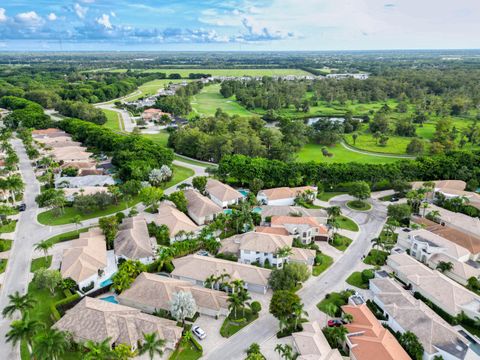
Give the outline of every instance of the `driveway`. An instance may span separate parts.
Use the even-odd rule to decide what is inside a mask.
[[[214,318],[206,315],[201,315],[193,324],[201,327],[205,331],[207,335],[205,339],[201,340],[194,335],[195,339],[202,345],[203,349],[213,348],[214,347],[225,340],[220,334],[220,329],[226,317],[219,317],[218,321]]]
[[[340,206],[343,214],[354,219],[358,224],[361,230],[356,238],[341,257],[328,269],[318,277],[313,277],[309,279],[298,293],[304,304],[310,320],[321,319],[322,315],[315,305],[329,292],[341,290],[344,286],[344,282],[354,268],[360,264],[362,256],[368,252],[371,246],[371,239],[378,236],[386,220],[386,206],[376,200],[371,200],[373,207],[370,212],[359,212],[348,209],[344,204],[353,198],[347,195],[342,195],[333,199],[329,204]],[[243,359],[245,350],[251,343],[256,342],[263,347],[272,338],[276,340],[275,335],[278,330],[278,320],[268,313],[264,313],[261,317],[252,324],[222,343],[218,344],[215,348],[204,348],[204,358],[214,360],[224,358],[225,354],[229,354],[229,359]]]

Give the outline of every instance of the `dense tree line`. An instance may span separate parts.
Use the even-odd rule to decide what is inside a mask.
[[[173,96],[163,96],[158,98],[155,104],[155,107],[162,110],[162,111],[170,113],[176,116],[181,115],[185,115],[192,111],[190,103],[190,97],[200,92],[203,87],[203,83],[199,81],[194,81],[184,86],[180,87]]]
[[[457,179],[467,181],[480,178],[480,151],[470,152],[459,151],[440,155],[425,157],[421,157],[411,161],[400,161],[390,164],[331,163],[320,163],[310,162],[306,163],[290,162],[260,158],[252,158],[242,155],[225,156],[219,164],[218,175],[223,179],[233,179],[236,183],[249,186],[261,181],[265,188],[284,186],[298,186],[308,184],[324,184],[326,188],[338,188],[342,183],[358,181],[365,181],[371,185],[373,190],[383,187],[389,187],[392,182],[399,179],[425,181],[439,179]]]
[[[59,101],[55,107],[58,112],[64,116],[77,118],[82,120],[91,122],[99,125],[103,125],[107,120],[105,113],[100,109],[95,107],[90,104],[76,101]]]
[[[57,124],[63,130],[71,134],[74,140],[82,142],[86,147],[92,147],[104,152],[111,153],[113,157],[112,164],[117,167],[119,177],[123,180],[135,179],[140,180],[147,180],[151,170],[159,168],[163,165],[170,165],[173,160],[173,152],[141,136],[118,134],[111,130],[95,124],[76,119],[65,119]]]
[[[241,154],[253,157],[266,157],[272,159],[289,160],[306,142],[307,127],[301,122],[283,119],[278,128],[265,127],[265,122],[258,118],[245,119],[237,116],[231,117],[217,109],[216,116],[198,119],[172,133],[169,138],[169,145],[178,153],[191,157],[207,161],[218,162],[223,156],[233,154]]]
[[[45,114],[42,106],[34,102],[19,97],[11,96],[5,96],[0,99],[0,107],[8,109],[13,111],[4,119],[6,126],[15,129],[19,127],[43,129],[51,126],[52,122],[49,116]]]

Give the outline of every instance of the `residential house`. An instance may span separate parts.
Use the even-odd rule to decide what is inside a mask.
[[[76,146],[70,146],[72,147],[52,148],[52,155],[55,161],[60,162],[69,162],[88,161],[91,157],[93,153],[86,152],[84,147]]]
[[[438,181],[433,181],[435,191],[442,190],[440,189],[445,189],[464,190],[465,189],[467,185],[465,181],[459,180],[436,180]],[[412,184],[412,189],[417,190],[423,187],[425,182],[419,181],[410,183]]]
[[[229,205],[233,205],[237,204],[244,199],[244,195],[230,186],[212,178],[208,178],[206,186],[206,191],[208,195],[213,202],[219,206],[226,209]]]
[[[168,116],[170,119],[171,115],[168,113],[166,113],[160,110],[160,109],[151,108],[143,111],[142,115],[142,119],[146,121],[159,121],[162,117],[164,115]]]
[[[120,304],[136,308],[148,313],[153,313],[160,309],[170,311],[170,307],[174,294],[181,291],[191,293],[195,301],[199,313],[203,315],[208,315],[213,317],[220,316],[227,316],[229,313],[227,300],[229,295],[223,292],[193,285],[190,281],[185,281],[148,273],[141,273],[135,280],[131,287],[117,297]]]
[[[459,229],[444,225],[438,224],[427,219],[418,217],[414,217],[413,221],[425,227],[425,229],[450,241],[460,246],[465,248],[472,254],[471,260],[478,261],[480,260],[480,234],[475,235],[468,232],[464,232]]]
[[[104,187],[115,184],[115,181],[112,176],[108,175],[85,175],[87,176],[67,177],[59,177],[55,179],[55,188],[74,188],[97,187]]]
[[[187,206],[187,212],[189,217],[198,225],[203,225],[210,222],[214,220],[217,215],[223,213],[223,209],[207,197],[203,196],[197,191],[193,189],[186,189],[184,193],[188,203]]]
[[[53,325],[55,329],[66,332],[72,335],[75,342],[79,343],[83,343],[90,340],[95,343],[99,343],[107,340],[112,348],[120,344],[126,344],[133,350],[137,349],[139,344],[142,344],[144,340],[144,334],[156,333],[158,338],[165,340],[165,347],[170,350],[174,350],[182,335],[182,328],[176,325],[174,321],[144,313],[137,309],[94,298],[84,297],[79,303],[72,308],[66,311],[65,315]]]
[[[473,260],[473,256],[468,249],[461,246],[425,229],[419,229],[406,233],[400,232],[397,243],[397,245],[405,249],[409,249],[410,255],[425,264],[434,269],[442,262],[452,263],[453,269],[443,273],[461,284],[466,285],[468,279],[472,277],[480,278],[480,264]]]
[[[441,225],[445,225],[470,234],[477,237],[480,233],[480,218],[476,218],[460,213],[453,212],[432,204],[431,203],[427,211],[428,212],[437,211],[439,214],[438,218]]]
[[[244,281],[247,289],[250,291],[265,294],[268,289],[268,281],[271,271],[266,269],[255,266],[230,261],[211,257],[195,255],[190,255],[185,257],[174,259],[173,262],[175,268],[171,274],[173,278],[189,281],[200,286],[204,286],[207,279],[212,276],[219,276],[223,274],[229,275],[231,280],[239,279]]]
[[[85,233],[80,234],[80,238],[71,242],[71,246],[64,250],[60,267],[60,271],[63,278],[71,278],[78,284],[80,289],[87,286],[92,283],[96,283],[97,279],[104,273],[107,267],[107,253],[105,237],[99,228],[94,228]]]
[[[467,183],[461,180],[440,180],[434,182],[435,186],[433,192],[442,194],[448,199],[456,198],[461,197],[465,198],[468,202],[468,204],[477,208],[480,209],[480,194],[476,193],[477,192],[465,191]],[[421,188],[424,184],[421,182],[414,182],[411,186],[415,189]]]
[[[155,215],[154,219],[154,223],[159,226],[161,225],[165,225],[168,227],[170,236],[170,243],[187,239],[190,234],[197,235],[200,229],[189,217],[182,212],[177,209],[173,203],[167,202],[162,202],[158,208],[158,214]]]
[[[345,325],[349,333],[347,334],[346,343],[350,351],[350,358],[353,360],[412,360],[406,352],[391,333],[380,323],[369,309],[366,304],[356,305],[346,305],[342,306],[343,312],[352,315],[353,319],[350,323]]]
[[[302,324],[304,331],[292,333],[293,342],[294,348],[299,355],[296,359],[299,360],[344,360],[338,349],[332,349],[330,346],[323,333],[319,322],[307,322]]]
[[[370,280],[370,289],[374,295],[373,301],[381,308],[387,318],[386,322],[392,330],[402,333],[409,331],[416,334],[424,349],[423,360],[433,360],[435,356],[440,357],[445,360],[460,360],[469,359],[473,352],[469,347],[467,341],[451,326],[424,303],[416,299],[398,283],[390,278],[375,278]]]
[[[221,241],[220,253],[227,253],[232,254],[238,257],[238,261],[245,264],[257,263],[264,266],[266,262],[274,267],[281,268],[284,263],[288,261],[288,257],[278,257],[277,254],[281,249],[287,248],[291,248],[293,240],[291,236],[278,235],[258,232],[249,232],[236,235]]]
[[[62,188],[64,194],[67,201],[73,201],[77,195],[93,195],[99,193],[108,193],[109,191],[108,187],[96,186],[85,186],[87,187],[77,188]]]
[[[309,244],[313,241],[328,241],[330,236],[328,230],[325,225],[320,224],[314,217],[280,216],[273,216],[271,219],[271,228],[283,228],[287,230],[289,234],[299,238],[303,244]]]
[[[32,137],[37,138],[48,137],[67,136],[69,135],[65,132],[57,128],[48,128],[46,129],[40,129],[32,130]]]
[[[458,316],[462,311],[470,318],[480,317],[480,297],[459,284],[439,272],[424,265],[405,253],[390,255],[387,259],[387,265],[390,266],[398,278],[406,284],[411,287],[412,291],[420,293],[423,296],[452,316]]]
[[[267,221],[269,219],[273,216],[298,216],[313,217],[321,224],[326,224],[328,219],[328,215],[325,209],[309,209],[298,206],[280,206],[264,205],[260,207],[260,213],[263,221]]]
[[[313,186],[304,186],[302,187],[296,187],[292,188],[286,187],[267,189],[259,191],[257,195],[257,199],[260,203],[264,205],[279,206],[288,206],[294,205],[296,197],[306,192],[310,192],[311,201],[315,199],[317,195],[317,188]]]
[[[302,248],[292,247],[291,251],[293,252],[288,256],[288,261],[291,262],[303,263],[309,266],[313,266],[315,261],[316,253],[316,251],[312,249],[308,249]]]
[[[155,243],[154,239],[150,238],[146,221],[143,216],[138,215],[133,217],[125,218],[119,228],[119,230],[114,240],[114,249],[116,257],[125,259],[138,260],[144,264],[148,264],[154,261],[155,254],[154,249]]]

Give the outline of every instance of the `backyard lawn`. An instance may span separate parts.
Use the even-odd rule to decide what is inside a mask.
[[[325,146],[310,143],[304,146],[297,154],[297,160],[301,162],[307,162],[311,161],[315,162],[338,163],[346,163],[353,162],[375,164],[381,164],[397,162],[401,159],[376,155],[371,155],[361,154],[347,149],[340,144],[335,145],[326,149],[334,155],[331,157],[325,157],[322,153],[321,149]]]
[[[107,121],[103,126],[115,131],[119,131],[123,130],[123,122],[121,117],[120,114],[112,110],[105,109],[101,109],[105,114],[107,118]],[[120,126],[120,122],[122,123]]]
[[[66,207],[61,215],[57,216],[50,210],[40,213],[37,218],[38,222],[44,225],[48,225],[52,226],[72,223],[75,216],[79,215],[81,221],[93,218],[105,216],[127,209],[127,203],[124,201],[120,201],[118,205],[110,205],[102,210],[97,210],[87,214],[80,213],[78,210],[72,207]],[[165,184],[162,188],[166,189],[194,175],[194,171],[188,168],[175,165],[173,165],[174,176],[170,181]],[[139,197],[133,197],[128,203],[128,208],[139,203]]]
[[[322,253],[323,254],[320,254],[321,259],[322,259],[320,264],[319,265],[315,265],[313,266],[312,275],[314,276],[318,276],[322,273],[329,267],[333,264],[333,259],[329,256]]]
[[[36,258],[38,259],[33,259],[31,263],[31,267],[30,272],[32,272],[32,273],[40,269],[41,268],[49,268],[51,265],[52,260],[52,256],[50,255],[51,256]]]
[[[230,115],[236,115],[248,117],[257,115],[252,113],[236,102],[234,98],[224,98],[220,93],[220,84],[211,85],[205,86],[200,93],[192,97],[191,104],[194,111],[196,113],[207,116],[213,116],[218,108],[219,108]]]

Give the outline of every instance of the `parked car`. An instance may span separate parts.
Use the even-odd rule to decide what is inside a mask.
[[[343,320],[339,319],[330,319],[332,320],[328,320],[328,327],[338,327],[343,325],[346,323]]]
[[[204,250],[201,250],[197,252],[197,255],[202,256],[209,256],[209,253],[208,252]]]
[[[26,205],[27,204],[23,203],[19,205],[18,208],[19,211],[25,211],[26,209]]]
[[[206,336],[206,334],[204,330],[198,326],[197,325],[193,325],[195,326],[192,326],[192,330],[193,334],[199,338],[201,340],[203,340]]]

